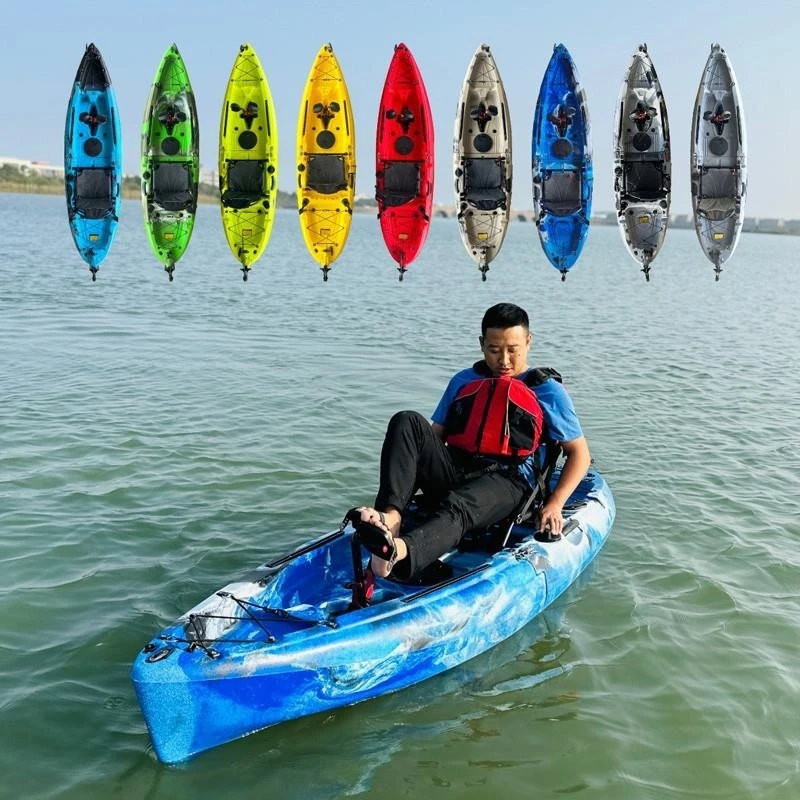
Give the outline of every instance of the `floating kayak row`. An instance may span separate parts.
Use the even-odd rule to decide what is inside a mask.
[[[556,44],[545,72],[536,102],[531,142],[534,217],[544,253],[563,279],[578,260],[587,237],[592,209],[593,168],[588,102],[573,59],[564,44]],[[222,220],[226,238],[245,280],[271,239],[278,186],[278,136],[276,114],[266,75],[252,46],[241,45],[226,88],[220,122],[218,166]],[[344,76],[331,44],[324,44],[315,57],[304,88],[297,127],[296,187],[300,227],[307,247],[326,279],[347,242],[355,197],[355,120]],[[382,237],[401,279],[424,246],[430,224],[434,185],[434,125],[423,76],[408,46],[396,44],[381,92],[376,129],[375,194]],[[507,231],[512,199],[512,137],[509,104],[498,67],[488,45],[481,44],[472,57],[459,95],[453,140],[453,174],[459,230],[466,249],[485,281],[490,263],[498,256]],[[199,171],[199,122],[188,72],[176,45],[169,46],[157,71],[146,106],[141,143],[142,200],[149,244],[172,280],[175,266],[189,245],[196,213]],[[672,160],[666,100],[646,45],[640,45],[630,62],[621,85],[614,121],[614,187],[618,224],[625,245],[649,281],[651,265],[664,243],[669,218]],[[69,101],[65,137],[65,180],[70,227],[78,250],[90,268],[93,280],[112,243],[118,220],[122,162],[119,114],[109,75],[98,49],[90,43],[81,61]],[[744,119],[737,81],[725,51],[715,43],[702,74],[693,113],[691,151],[692,205],[698,239],[718,278],[723,264],[733,253],[741,231],[746,183],[746,149]]]
[[[652,262],[663,244],[668,224],[671,193],[671,148],[666,104],[661,86],[646,46],[642,44],[634,54],[622,84],[616,115],[614,144],[616,205],[620,230],[628,250],[642,265],[642,270],[648,281]],[[746,183],[746,146],[744,118],[738,86],[728,56],[719,44],[713,44],[702,75],[693,112],[691,150],[692,205],[696,231],[703,252],[712,263],[718,280],[722,264],[733,254],[741,231]]]

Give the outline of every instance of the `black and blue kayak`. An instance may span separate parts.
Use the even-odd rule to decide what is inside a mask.
[[[590,224],[593,176],[589,118],[585,93],[579,81],[577,70],[570,54],[564,44],[557,44],[543,76],[535,111],[532,136],[532,171],[535,220],[543,249],[549,261],[561,274],[563,279],[576,262],[583,248]]]
[[[89,44],[80,63],[71,92],[67,112],[65,132],[65,185],[69,224],[75,244],[80,254],[89,266],[93,280],[112,243],[117,227],[121,195],[121,175],[122,163],[120,122],[115,96],[107,69],[99,51],[94,44]]]
[[[609,536],[615,513],[614,497],[602,476],[590,470],[565,507],[564,535],[556,541],[540,541],[541,535],[519,517],[496,531],[476,533],[442,558],[424,579],[409,583],[377,578],[369,592],[362,592],[366,553],[349,521],[283,557],[270,562],[214,593],[155,636],[139,653],[132,668],[132,679],[158,759],[169,764],[184,761],[196,754],[280,722],[349,705],[408,687],[466,662],[516,633],[563,593],[594,558]]]

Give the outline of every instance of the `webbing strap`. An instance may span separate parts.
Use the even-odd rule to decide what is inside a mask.
[[[547,450],[547,454],[541,469],[537,474],[537,486],[532,489],[522,507],[511,521],[507,529],[501,545],[501,549],[505,547],[515,524],[521,524],[534,502],[544,503],[549,493],[549,481],[562,450],[556,443],[549,443]]]

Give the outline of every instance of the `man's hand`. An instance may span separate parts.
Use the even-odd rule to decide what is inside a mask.
[[[539,530],[548,531],[552,537],[556,538],[561,536],[563,525],[563,519],[562,515],[563,507],[586,473],[590,465],[591,461],[588,445],[584,437],[561,443],[565,458],[558,484],[538,512]]]
[[[537,515],[538,529],[549,534],[554,537],[560,537],[563,525],[563,519],[562,514],[563,504],[555,500],[551,496],[540,509]]]

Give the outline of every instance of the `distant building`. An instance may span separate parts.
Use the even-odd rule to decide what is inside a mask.
[[[7,157],[0,157],[0,166],[9,165],[28,175],[37,175],[49,178],[64,178],[64,169],[63,165],[54,165],[43,162]]]
[[[209,169],[201,166],[199,173],[199,182],[202,184],[207,184],[213,186],[218,186],[218,173],[215,168]]]

